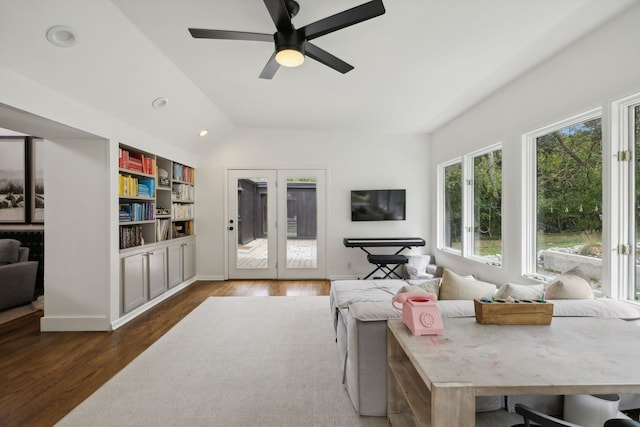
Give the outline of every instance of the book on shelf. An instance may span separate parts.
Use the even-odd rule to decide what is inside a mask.
[[[153,175],[155,174],[155,158],[151,156],[146,156],[141,153],[131,153],[128,149],[119,148],[119,167],[125,169],[146,174]]]
[[[191,183],[195,182],[194,181],[194,169],[183,165],[178,163],[174,163],[173,178],[175,180]]]
[[[144,240],[142,234],[142,226],[136,225],[132,225],[130,226],[126,226],[120,227],[120,249],[125,249],[142,245],[144,244]]]
[[[174,183],[172,186],[172,196],[174,200],[189,201],[193,201],[194,197],[194,186],[186,184]]]
[[[192,204],[172,203],[172,215],[174,219],[186,219],[194,217],[194,205]]]
[[[138,180],[137,191],[139,196],[148,197],[154,197],[155,191],[155,179],[151,178],[139,178]]]
[[[119,175],[119,192],[120,196],[138,196],[138,178],[128,175],[123,175],[121,172]]]
[[[126,221],[152,221],[155,217],[155,203],[139,203],[135,202],[128,204],[121,204],[120,206],[119,217],[121,222]]]
[[[131,209],[131,205],[127,204],[121,204],[119,210],[119,221],[122,222],[132,221]]]
[[[171,223],[170,220],[166,219],[160,219],[156,221],[156,231],[157,241],[163,241],[168,240],[169,236],[169,232]]]

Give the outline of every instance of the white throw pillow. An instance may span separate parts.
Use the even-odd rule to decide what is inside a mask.
[[[541,298],[544,293],[544,285],[523,285],[504,283],[497,291],[494,298],[500,299],[504,299],[510,296],[511,297],[518,300],[537,300]]]
[[[411,280],[407,282],[410,284],[404,286],[399,289],[396,295],[403,292],[428,292],[439,296],[440,277],[435,279],[425,280]]]
[[[593,299],[594,297],[593,290],[590,283],[580,276],[569,274],[566,274],[559,276],[547,286],[545,293],[545,299]]]
[[[465,278],[454,273],[445,268],[441,281],[439,299],[444,300],[470,300],[483,297],[492,298],[498,288],[494,284],[473,279]]]

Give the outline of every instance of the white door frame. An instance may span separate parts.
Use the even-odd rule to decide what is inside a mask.
[[[326,169],[246,169],[228,169],[225,177],[226,183],[225,235],[226,251],[226,278],[231,279],[326,279]],[[238,207],[237,186],[238,179],[255,177],[266,178],[268,182],[267,187],[267,235],[274,238],[267,238],[267,268],[237,268],[237,248],[238,236],[237,211]],[[316,244],[316,268],[288,268],[286,259],[287,249],[287,180],[291,177],[315,178],[316,182],[317,229]]]

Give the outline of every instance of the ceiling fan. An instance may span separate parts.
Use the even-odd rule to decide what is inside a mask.
[[[234,31],[188,28],[193,38],[263,41],[275,43],[275,50],[259,77],[263,79],[272,79],[280,65],[290,67],[295,67],[303,64],[305,55],[344,74],[351,71],[354,67],[313,44],[310,40],[386,13],[382,0],[374,0],[325,18],[300,28],[296,29],[291,20],[299,11],[299,4],[294,0],[264,0],[265,5],[275,25],[277,30],[274,34]]]

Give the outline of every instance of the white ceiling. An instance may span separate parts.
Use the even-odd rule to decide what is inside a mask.
[[[387,14],[315,39],[315,44],[356,67],[345,76],[308,58],[299,69],[281,68],[271,81],[257,78],[273,50],[272,44],[262,42],[193,39],[186,29],[190,27],[273,33],[275,29],[262,0],[0,0],[0,66],[51,88],[72,99],[164,139],[187,143],[199,141],[197,133],[201,128],[210,128],[212,139],[231,126],[244,127],[344,130],[415,133],[432,131],[501,86],[632,5],[639,4],[636,0],[384,0]],[[360,4],[365,0],[299,0],[300,11],[293,21],[296,28]],[[69,25],[77,31],[79,42],[72,48],[57,48],[45,40],[45,30],[54,25]],[[150,108],[153,98],[167,96],[171,103],[161,111]]]

